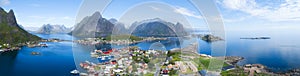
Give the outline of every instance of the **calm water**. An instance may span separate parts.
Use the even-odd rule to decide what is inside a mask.
[[[96,48],[93,46],[84,46],[77,44],[72,44],[72,42],[60,42],[56,43],[50,42],[46,43],[50,46],[47,48],[31,48],[23,47],[20,51],[5,53],[0,54],[0,76],[62,76],[69,76],[70,71],[76,68],[75,64],[78,64],[83,61],[87,60],[97,62],[97,59],[93,58],[90,58],[90,52]],[[294,68],[300,68],[300,51],[299,44],[300,46],[299,38],[295,34],[299,36],[297,33],[291,34],[288,32],[270,33],[258,35],[261,36],[269,36],[272,38],[269,40],[242,40],[238,38],[243,37],[256,37],[258,34],[252,35],[251,33],[247,32],[239,34],[229,32],[227,35],[227,50],[226,55],[231,56],[242,56],[246,58],[241,64],[250,63],[258,63],[266,65],[274,71],[282,71]],[[164,45],[167,50],[180,47],[179,43],[182,43],[182,48],[194,42],[200,43],[199,47],[199,53],[210,54],[211,47],[210,43],[197,39],[185,39],[181,42],[179,42],[175,39],[171,38],[166,41],[159,41],[163,45]],[[63,34],[55,34],[51,35],[35,34],[43,38],[56,38],[68,40],[72,40],[72,36],[67,35]],[[158,41],[154,41],[150,42],[144,42],[135,45],[142,49],[146,50],[152,47],[152,44],[158,42]],[[41,53],[41,55],[35,56],[30,54],[32,51]],[[121,45],[116,47],[122,47]]]
[[[6,52],[1,54],[0,57],[0,76],[68,76],[70,75],[70,71],[76,68],[74,63],[72,49],[72,42],[59,42],[55,43],[51,42],[47,42],[48,46],[47,48],[42,48],[40,47],[36,48],[32,48],[24,47],[20,50],[15,52]],[[56,34],[58,35],[43,35],[39,34],[37,35],[43,38],[62,38],[71,39],[71,37],[72,36]],[[40,55],[31,55],[31,52],[39,52],[42,54]]]
[[[290,30],[282,31],[284,30],[279,31],[277,30],[273,31],[268,30],[264,31],[228,31],[226,37],[226,55],[229,56],[241,56],[245,58],[242,62],[238,63],[241,65],[246,64],[253,64],[257,63],[265,65],[273,71],[276,72],[281,72],[286,71],[291,69],[300,68],[300,39],[300,33],[294,32],[292,32],[296,30]],[[185,41],[181,42],[183,47],[190,44],[190,43],[197,42],[199,43],[198,52],[200,53],[207,54],[211,55],[211,43],[206,42],[198,39],[185,39],[183,40]],[[175,41],[160,41],[165,47],[167,50],[173,48],[180,47],[179,43]],[[242,37],[258,37],[261,36],[270,36],[271,38],[272,39],[260,40],[255,40],[239,39]],[[141,43],[136,45],[140,47],[143,49],[147,49],[150,48],[153,42],[148,42],[146,43]]]
[[[263,64],[272,69],[272,71],[284,71],[295,68],[300,68],[300,40],[300,33],[294,32],[292,32],[296,30],[282,31],[284,30],[278,31],[280,30],[273,31],[268,31],[245,32],[241,32],[237,33],[235,31],[229,32],[228,31],[227,38],[227,55],[234,56],[242,56],[246,58],[244,62],[241,63],[258,63]],[[269,36],[272,38],[268,40],[242,40],[238,38],[242,37],[249,37],[264,36]]]

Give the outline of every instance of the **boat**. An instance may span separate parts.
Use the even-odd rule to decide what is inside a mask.
[[[102,57],[101,60],[105,60],[106,58],[107,57]]]
[[[79,71],[75,69],[76,70],[73,70],[69,73],[74,74],[79,74],[80,72]]]
[[[39,44],[40,47],[48,47],[47,44],[43,43]]]
[[[31,52],[31,55],[40,55],[40,52]]]
[[[86,73],[80,73],[80,76],[88,76],[88,74]]]
[[[32,48],[33,48],[37,45],[30,44],[28,45],[27,46],[27,47]]]
[[[89,64],[92,62],[86,61],[85,62]]]
[[[105,60],[107,58],[104,56],[101,56],[97,57],[98,59]]]
[[[89,53],[92,55],[96,55],[98,53],[94,52]]]

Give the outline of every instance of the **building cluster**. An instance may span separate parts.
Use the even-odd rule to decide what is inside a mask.
[[[0,53],[3,52],[10,51],[14,51],[22,49],[19,47],[14,47],[9,44],[3,44],[1,45],[0,46]]]
[[[73,73],[80,74],[81,76],[88,75],[115,75],[119,76],[128,75],[142,75],[151,73],[151,74],[167,76],[169,75],[180,74],[188,74],[192,73],[193,74],[198,73],[198,66],[195,62],[191,61],[180,61],[182,60],[177,61],[178,57],[176,56],[182,56],[180,55],[176,55],[167,57],[168,53],[167,51],[149,50],[142,50],[137,47],[125,47],[127,48],[113,49],[99,50],[95,50],[91,52],[91,57],[96,58],[97,58],[99,62],[91,62],[87,61],[80,63],[80,65],[81,69],[85,69],[80,71],[83,73],[76,72],[78,71],[73,71]],[[195,58],[192,56],[184,55],[183,58]],[[209,55],[205,56],[209,58]],[[176,61],[173,60],[175,59]]]
[[[74,42],[85,45],[94,45],[106,43],[108,44],[123,45],[133,44],[146,41],[162,40],[166,40],[168,38],[158,38],[150,37],[146,37],[141,39],[144,39],[142,40],[137,41],[128,39],[119,40],[121,39],[117,40],[113,40],[115,39],[110,40],[106,40],[103,38],[87,38],[80,40],[78,40],[74,41]]]
[[[149,68],[148,63],[150,61],[151,55],[159,55],[157,54],[159,53],[154,50],[149,50],[147,51],[141,50],[135,47],[131,47],[127,48],[117,49],[105,50],[107,51],[99,50],[95,50],[91,52],[91,56],[98,59],[100,61],[95,63],[87,61],[80,63],[80,67],[86,71],[86,73],[78,73],[76,74],[85,75],[124,75],[133,74],[137,75],[150,73],[151,71],[147,69]]]
[[[43,43],[39,43],[41,44],[27,44],[27,47],[31,48],[38,47],[48,47],[47,44]]]

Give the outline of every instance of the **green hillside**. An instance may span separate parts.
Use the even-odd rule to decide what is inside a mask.
[[[0,7],[0,14],[1,12],[0,17],[0,44],[10,44],[14,45],[12,44],[22,43],[30,41],[36,41],[42,39],[38,37],[29,33],[23,29],[19,27],[19,26],[16,21],[13,11],[11,9],[8,13],[6,12]]]

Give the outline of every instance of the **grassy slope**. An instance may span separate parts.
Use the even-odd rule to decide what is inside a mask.
[[[5,17],[1,17],[3,18],[1,23],[0,24],[0,44],[8,43],[11,44],[21,43],[29,41],[34,41],[42,39],[36,36],[31,34],[17,26],[14,26],[8,25],[7,20],[5,19],[7,14],[5,13],[7,12],[1,12],[1,14]]]
[[[131,35],[110,35],[112,36],[108,36],[104,39],[111,41],[109,40],[112,40],[112,38],[115,40],[123,40],[128,39],[136,41],[138,41],[142,40],[142,38]]]

